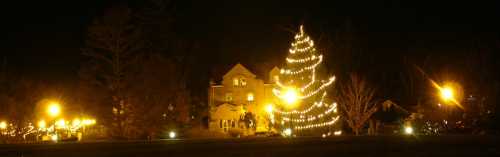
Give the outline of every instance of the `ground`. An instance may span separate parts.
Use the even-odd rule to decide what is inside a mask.
[[[47,156],[47,157],[72,156],[114,156],[118,157],[133,156],[141,157],[158,156],[202,156],[206,157],[210,156],[229,157],[237,156],[246,157],[288,157],[299,156],[303,157],[324,156],[334,157],[335,156],[402,156],[406,157],[415,156],[454,156],[452,157],[463,156],[471,157],[480,156],[500,156],[500,137],[496,136],[446,136],[434,137],[382,136],[362,136],[358,137],[350,136],[340,136],[342,137],[320,138],[257,138],[235,139],[160,140],[156,141],[102,142],[73,143],[39,144],[5,145],[0,145],[0,156],[5,157],[9,156],[16,157]]]

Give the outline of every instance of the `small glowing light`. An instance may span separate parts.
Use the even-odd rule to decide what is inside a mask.
[[[326,134],[322,134],[322,138],[326,138]]]
[[[335,131],[334,134],[334,135],[338,136],[342,134],[342,131],[340,129],[339,131]]]
[[[408,134],[413,134],[413,128],[410,126],[406,126],[405,129],[405,133]]]
[[[440,108],[442,106],[439,102],[438,105]]]
[[[80,119],[77,118],[72,121],[72,126],[75,127],[79,126],[81,123]]]
[[[285,136],[291,136],[292,135],[292,131],[291,128],[288,128],[283,131],[283,132]]]
[[[3,121],[1,122],[0,123],[0,129],[6,129],[7,127],[7,122]]]
[[[290,88],[284,93],[283,97],[285,101],[289,104],[295,104],[293,103],[297,102],[298,98],[298,94],[295,88]]]
[[[443,87],[441,90],[441,95],[444,100],[449,100],[453,99],[453,92],[451,88],[447,87]]]
[[[266,106],[266,112],[271,113],[273,112],[273,106],[274,105],[270,104]]]
[[[58,139],[58,138],[57,134],[55,134],[51,136],[51,140],[53,141],[57,141]]]
[[[42,129],[44,129],[46,126],[46,122],[44,120],[40,120],[38,123],[38,127]]]
[[[96,124],[96,120],[94,119],[83,119],[81,122],[82,125],[91,125]]]
[[[85,125],[90,125],[91,124],[91,120],[87,119],[83,119],[82,124]]]
[[[63,128],[67,125],[66,124],[64,119],[61,119],[56,122],[56,126],[60,127],[58,128]]]
[[[254,97],[253,93],[248,93],[247,98],[248,101],[254,101]]]
[[[169,133],[169,137],[173,139],[174,138],[176,137],[176,133],[174,131],[170,131]]]
[[[59,103],[55,102],[51,102],[48,107],[48,111],[47,111],[49,115],[54,117],[59,115],[60,113],[60,107]]]

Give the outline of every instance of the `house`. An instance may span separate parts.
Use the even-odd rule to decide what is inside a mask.
[[[273,77],[279,74],[278,68],[274,67],[269,73],[269,78],[266,83],[264,80],[260,79],[253,73],[242,65],[238,63],[227,72],[223,77],[220,83],[211,82],[208,93],[209,115],[209,130],[212,131],[227,133],[233,130],[238,130],[243,132],[243,134],[249,135],[258,132],[263,132],[271,130],[268,119],[268,114],[265,110],[265,106],[275,101],[277,98],[273,95],[272,90],[274,86]]]

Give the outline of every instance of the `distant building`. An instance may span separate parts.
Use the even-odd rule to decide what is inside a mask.
[[[209,130],[214,131],[227,133],[233,130],[237,130],[247,135],[257,132],[262,132],[270,130],[268,118],[265,108],[266,105],[272,102],[276,99],[272,92],[274,85],[273,77],[279,74],[278,68],[273,68],[269,73],[269,79],[266,83],[262,79],[258,79],[256,75],[242,65],[238,63],[223,76],[221,83],[210,82],[208,98],[209,109]]]

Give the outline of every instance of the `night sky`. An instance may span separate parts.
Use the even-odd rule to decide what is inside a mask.
[[[331,35],[341,31],[349,20],[358,40],[367,54],[389,59],[377,64],[390,64],[391,59],[397,59],[402,56],[419,57],[432,55],[436,58],[452,60],[454,56],[460,56],[474,47],[474,41],[481,40],[489,48],[498,50],[499,36],[499,19],[498,3],[483,2],[476,4],[453,1],[442,2],[428,1],[403,2],[395,1],[352,1],[348,0],[336,1],[238,1],[234,0],[222,1],[174,1],[176,7],[174,29],[181,38],[200,43],[200,50],[194,54],[200,61],[200,65],[207,68],[199,70],[208,74],[211,68],[230,65],[240,62],[248,64],[266,63],[279,64],[283,62],[293,35],[299,24],[303,24],[316,41],[322,34]],[[7,37],[7,41],[1,52],[1,57],[7,60],[7,68],[17,75],[37,79],[73,83],[78,80],[77,72],[80,65],[85,59],[81,54],[86,28],[93,18],[100,16],[105,9],[123,2],[117,1],[100,1],[83,0],[77,1],[51,2],[47,1],[17,2],[2,7],[3,23],[2,35]],[[461,63],[448,62],[453,65]]]

